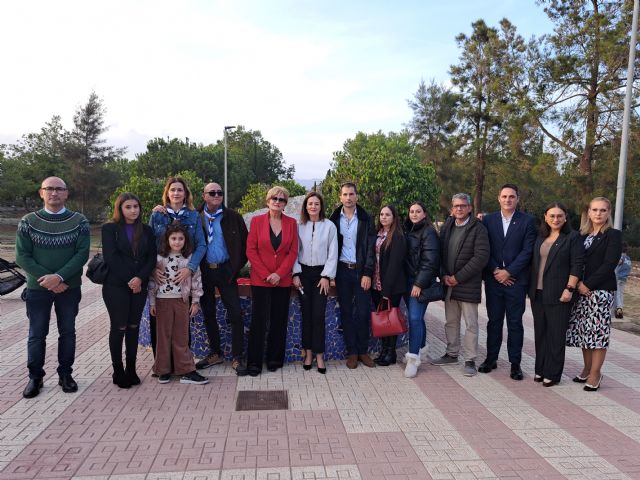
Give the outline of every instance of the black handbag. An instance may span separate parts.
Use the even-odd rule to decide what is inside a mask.
[[[418,298],[418,302],[423,303],[427,303],[444,300],[445,293],[444,288],[442,283],[435,278],[430,286],[422,289],[420,294]]]
[[[99,284],[103,284],[107,277],[109,272],[109,268],[104,260],[102,253],[96,253],[93,257],[88,264],[86,275],[93,283]]]

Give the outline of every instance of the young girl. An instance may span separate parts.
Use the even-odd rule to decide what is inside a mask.
[[[166,229],[162,237],[157,259],[156,268],[164,272],[164,280],[158,284],[152,276],[149,283],[149,293],[150,313],[157,317],[157,345],[154,371],[159,377],[159,383],[169,383],[171,376],[171,358],[173,357],[174,373],[181,376],[180,383],[199,384],[206,384],[209,380],[196,372],[194,361],[188,345],[190,317],[196,315],[199,309],[199,300],[203,293],[201,279],[201,274],[199,269],[182,281],[176,282],[177,273],[191,261],[192,245],[189,237],[182,226],[178,224],[170,224]],[[189,308],[189,297],[192,303]]]

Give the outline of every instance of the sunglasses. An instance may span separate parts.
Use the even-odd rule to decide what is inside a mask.
[[[271,196],[271,200],[278,203],[287,203],[287,198],[281,197],[277,197],[273,196],[272,198]]]
[[[208,195],[212,197],[213,197],[217,196],[222,197],[224,194],[222,190],[215,190],[206,192],[204,192]]]

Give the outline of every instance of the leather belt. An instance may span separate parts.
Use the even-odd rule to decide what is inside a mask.
[[[341,261],[339,262],[348,269],[356,269],[357,267],[357,263],[354,263]]]
[[[227,262],[219,263],[207,263],[208,268],[211,269],[217,269],[223,267],[228,261]]]

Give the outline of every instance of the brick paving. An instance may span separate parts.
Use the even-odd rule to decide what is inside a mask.
[[[161,480],[365,480],[510,478],[515,479],[640,479],[640,337],[614,329],[600,392],[586,393],[570,379],[581,368],[581,352],[568,348],[564,380],[552,389],[533,382],[534,349],[532,320],[529,310],[525,316],[525,339],[522,364],[525,381],[511,381],[505,345],[496,371],[471,378],[462,376],[462,363],[440,367],[422,364],[416,379],[405,379],[401,364],[385,368],[348,370],[341,362],[329,362],[327,375],[303,370],[299,364],[288,365],[279,372],[238,379],[227,363],[204,371],[211,379],[207,386],[182,385],[176,380],[161,386],[150,374],[152,355],[140,348],[138,369],[144,383],[125,391],[112,384],[107,340],[108,320],[98,286],[83,285],[83,298],[77,322],[77,351],[74,375],[81,389],[75,394],[63,394],[55,376],[57,349],[55,320],[52,324],[48,342],[45,387],[36,399],[23,399],[20,394],[27,380],[26,363],[27,324],[19,292],[0,298],[0,479]],[[235,411],[238,390],[281,390],[288,391],[289,411]],[[444,353],[443,304],[431,304],[426,312],[431,356]],[[485,309],[481,305],[481,361],[484,354]]]

